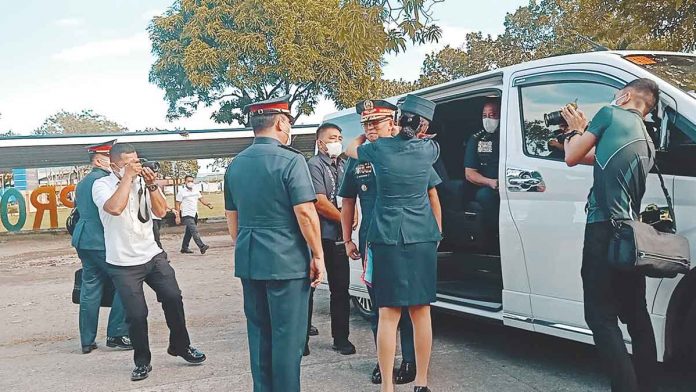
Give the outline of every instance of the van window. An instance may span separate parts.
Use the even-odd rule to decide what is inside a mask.
[[[662,173],[680,176],[696,177],[696,126],[684,117],[668,109],[671,120],[668,125],[669,141],[666,151],[657,152],[658,162]]]
[[[591,82],[563,82],[525,86],[520,88],[523,137],[524,137],[524,153],[529,156],[547,159],[564,160],[564,154],[558,142],[556,137],[565,131],[564,126],[555,121],[557,114],[561,107],[570,103],[576,103],[579,109],[583,111],[589,120],[604,106],[611,102],[617,89],[608,85]]]

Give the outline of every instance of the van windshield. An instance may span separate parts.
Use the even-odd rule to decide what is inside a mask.
[[[629,55],[624,57],[624,59],[645,69],[657,76],[667,81],[686,92],[691,96],[696,98],[696,56],[676,55],[645,54],[639,55]]]

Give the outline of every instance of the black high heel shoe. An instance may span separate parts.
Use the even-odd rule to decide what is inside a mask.
[[[415,387],[414,388],[414,392],[433,392],[426,386],[417,386]]]

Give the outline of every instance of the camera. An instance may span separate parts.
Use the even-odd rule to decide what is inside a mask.
[[[544,121],[546,126],[548,127],[552,126],[567,125],[566,119],[562,116],[560,109],[559,111],[555,111],[550,113],[544,114]],[[568,103],[565,107],[570,106],[576,109],[578,108],[577,101],[576,102]]]
[[[139,161],[143,168],[150,168],[153,172],[158,173],[160,170],[160,163],[156,161],[150,161],[144,158],[140,158]]]

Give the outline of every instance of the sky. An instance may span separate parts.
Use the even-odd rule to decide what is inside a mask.
[[[133,130],[149,127],[168,129],[178,128],[201,129],[220,127],[209,118],[212,109],[202,109],[190,118],[169,122],[165,118],[167,107],[162,90],[148,82],[148,73],[154,60],[146,28],[153,16],[161,14],[172,4],[172,0],[40,0],[0,0],[0,84],[0,132],[10,130],[27,135],[49,116],[61,110],[74,111],[90,109]],[[434,16],[444,32],[440,43],[407,48],[406,54],[386,57],[385,78],[417,80],[424,55],[448,45],[461,46],[468,31],[480,31],[494,35],[502,33],[505,14],[527,4],[529,0],[499,0],[486,2],[466,0],[446,0],[434,7]],[[336,109],[330,101],[321,101],[313,116],[301,118],[302,123],[316,123]]]

